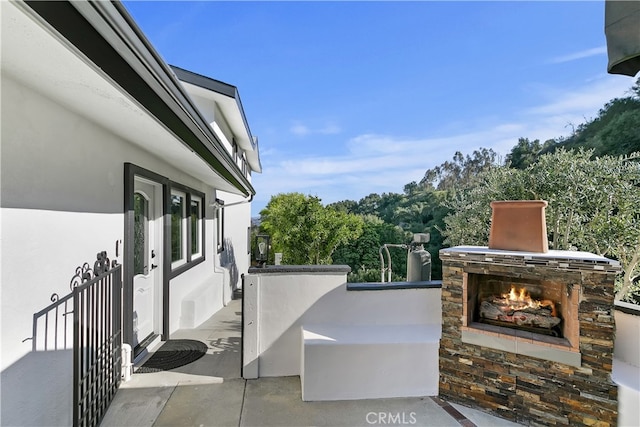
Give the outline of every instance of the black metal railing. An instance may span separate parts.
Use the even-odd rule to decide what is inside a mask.
[[[102,419],[120,384],[121,378],[121,289],[122,285],[121,266],[114,262],[111,266],[105,251],[98,254],[93,271],[86,264],[77,270],[71,284],[73,289],[74,339],[74,426],[97,426]]]
[[[70,283],[71,292],[63,298],[54,293],[51,297],[52,304],[34,314],[32,336],[24,341],[32,339],[32,351],[73,350],[73,426],[96,426],[100,423],[120,384],[121,379],[122,313],[121,288],[122,290],[121,266],[116,262],[110,263],[106,252],[99,252],[92,268],[86,263],[77,269]]]

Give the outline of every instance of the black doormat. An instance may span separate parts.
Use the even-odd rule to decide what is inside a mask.
[[[180,340],[168,340],[139,368],[134,372],[139,373],[151,373],[170,370],[189,364],[199,359],[206,354],[208,348],[206,344],[196,340],[178,339]]]

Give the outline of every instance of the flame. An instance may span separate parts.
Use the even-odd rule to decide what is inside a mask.
[[[512,302],[524,303],[531,304],[532,300],[530,297],[526,288],[522,288],[517,291],[513,284],[510,291],[508,295],[503,295],[503,297]]]
[[[552,316],[557,317],[557,313],[555,305],[551,300],[533,300],[526,288],[515,289],[517,288],[512,283],[510,291],[508,294],[503,294],[502,296],[505,300],[505,304],[515,311],[527,308],[539,309],[541,307],[550,307]]]

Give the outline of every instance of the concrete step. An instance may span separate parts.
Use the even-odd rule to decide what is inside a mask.
[[[302,389],[302,400],[308,401],[346,400],[422,396],[438,396],[438,384],[439,342],[441,334],[440,325],[361,325],[353,326],[331,325],[305,325],[302,329],[301,383]]]

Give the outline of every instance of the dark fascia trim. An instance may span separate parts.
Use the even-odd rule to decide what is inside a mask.
[[[307,274],[311,273],[332,274],[348,274],[352,269],[347,265],[269,265],[261,268],[253,267],[248,269],[248,274]]]
[[[441,289],[442,285],[442,280],[435,280],[431,281],[407,282],[393,282],[359,283],[347,283],[347,291],[375,291],[390,290],[413,289]]]
[[[189,83],[194,85],[220,94],[234,99],[240,112],[246,131],[249,136],[249,140],[254,151],[256,148],[256,144],[249,127],[237,87],[185,69],[173,65],[169,65],[179,80]]]
[[[137,26],[124,7],[119,2],[27,1],[26,5],[81,53],[99,69],[128,93],[171,131],[188,147],[216,172],[246,196],[255,194],[255,190],[226,151],[221,143],[190,101],[180,84]],[[129,47],[140,61],[146,64],[152,64],[146,69],[153,74],[153,69],[162,70],[147,82],[118,51],[79,10],[90,8],[95,19],[101,19],[101,24],[117,33],[123,43]],[[125,29],[111,15],[119,15],[129,27]],[[158,93],[152,86],[163,88]],[[128,33],[134,34],[137,40],[133,40]],[[144,51],[136,47],[141,45],[145,47]]]
[[[636,316],[640,316],[640,305],[629,303],[624,302],[620,301],[616,301],[615,304],[615,310],[618,311],[628,314],[634,315]]]
[[[176,75],[179,80],[213,91],[231,98],[238,99],[237,87],[215,79],[169,64],[170,67]]]

